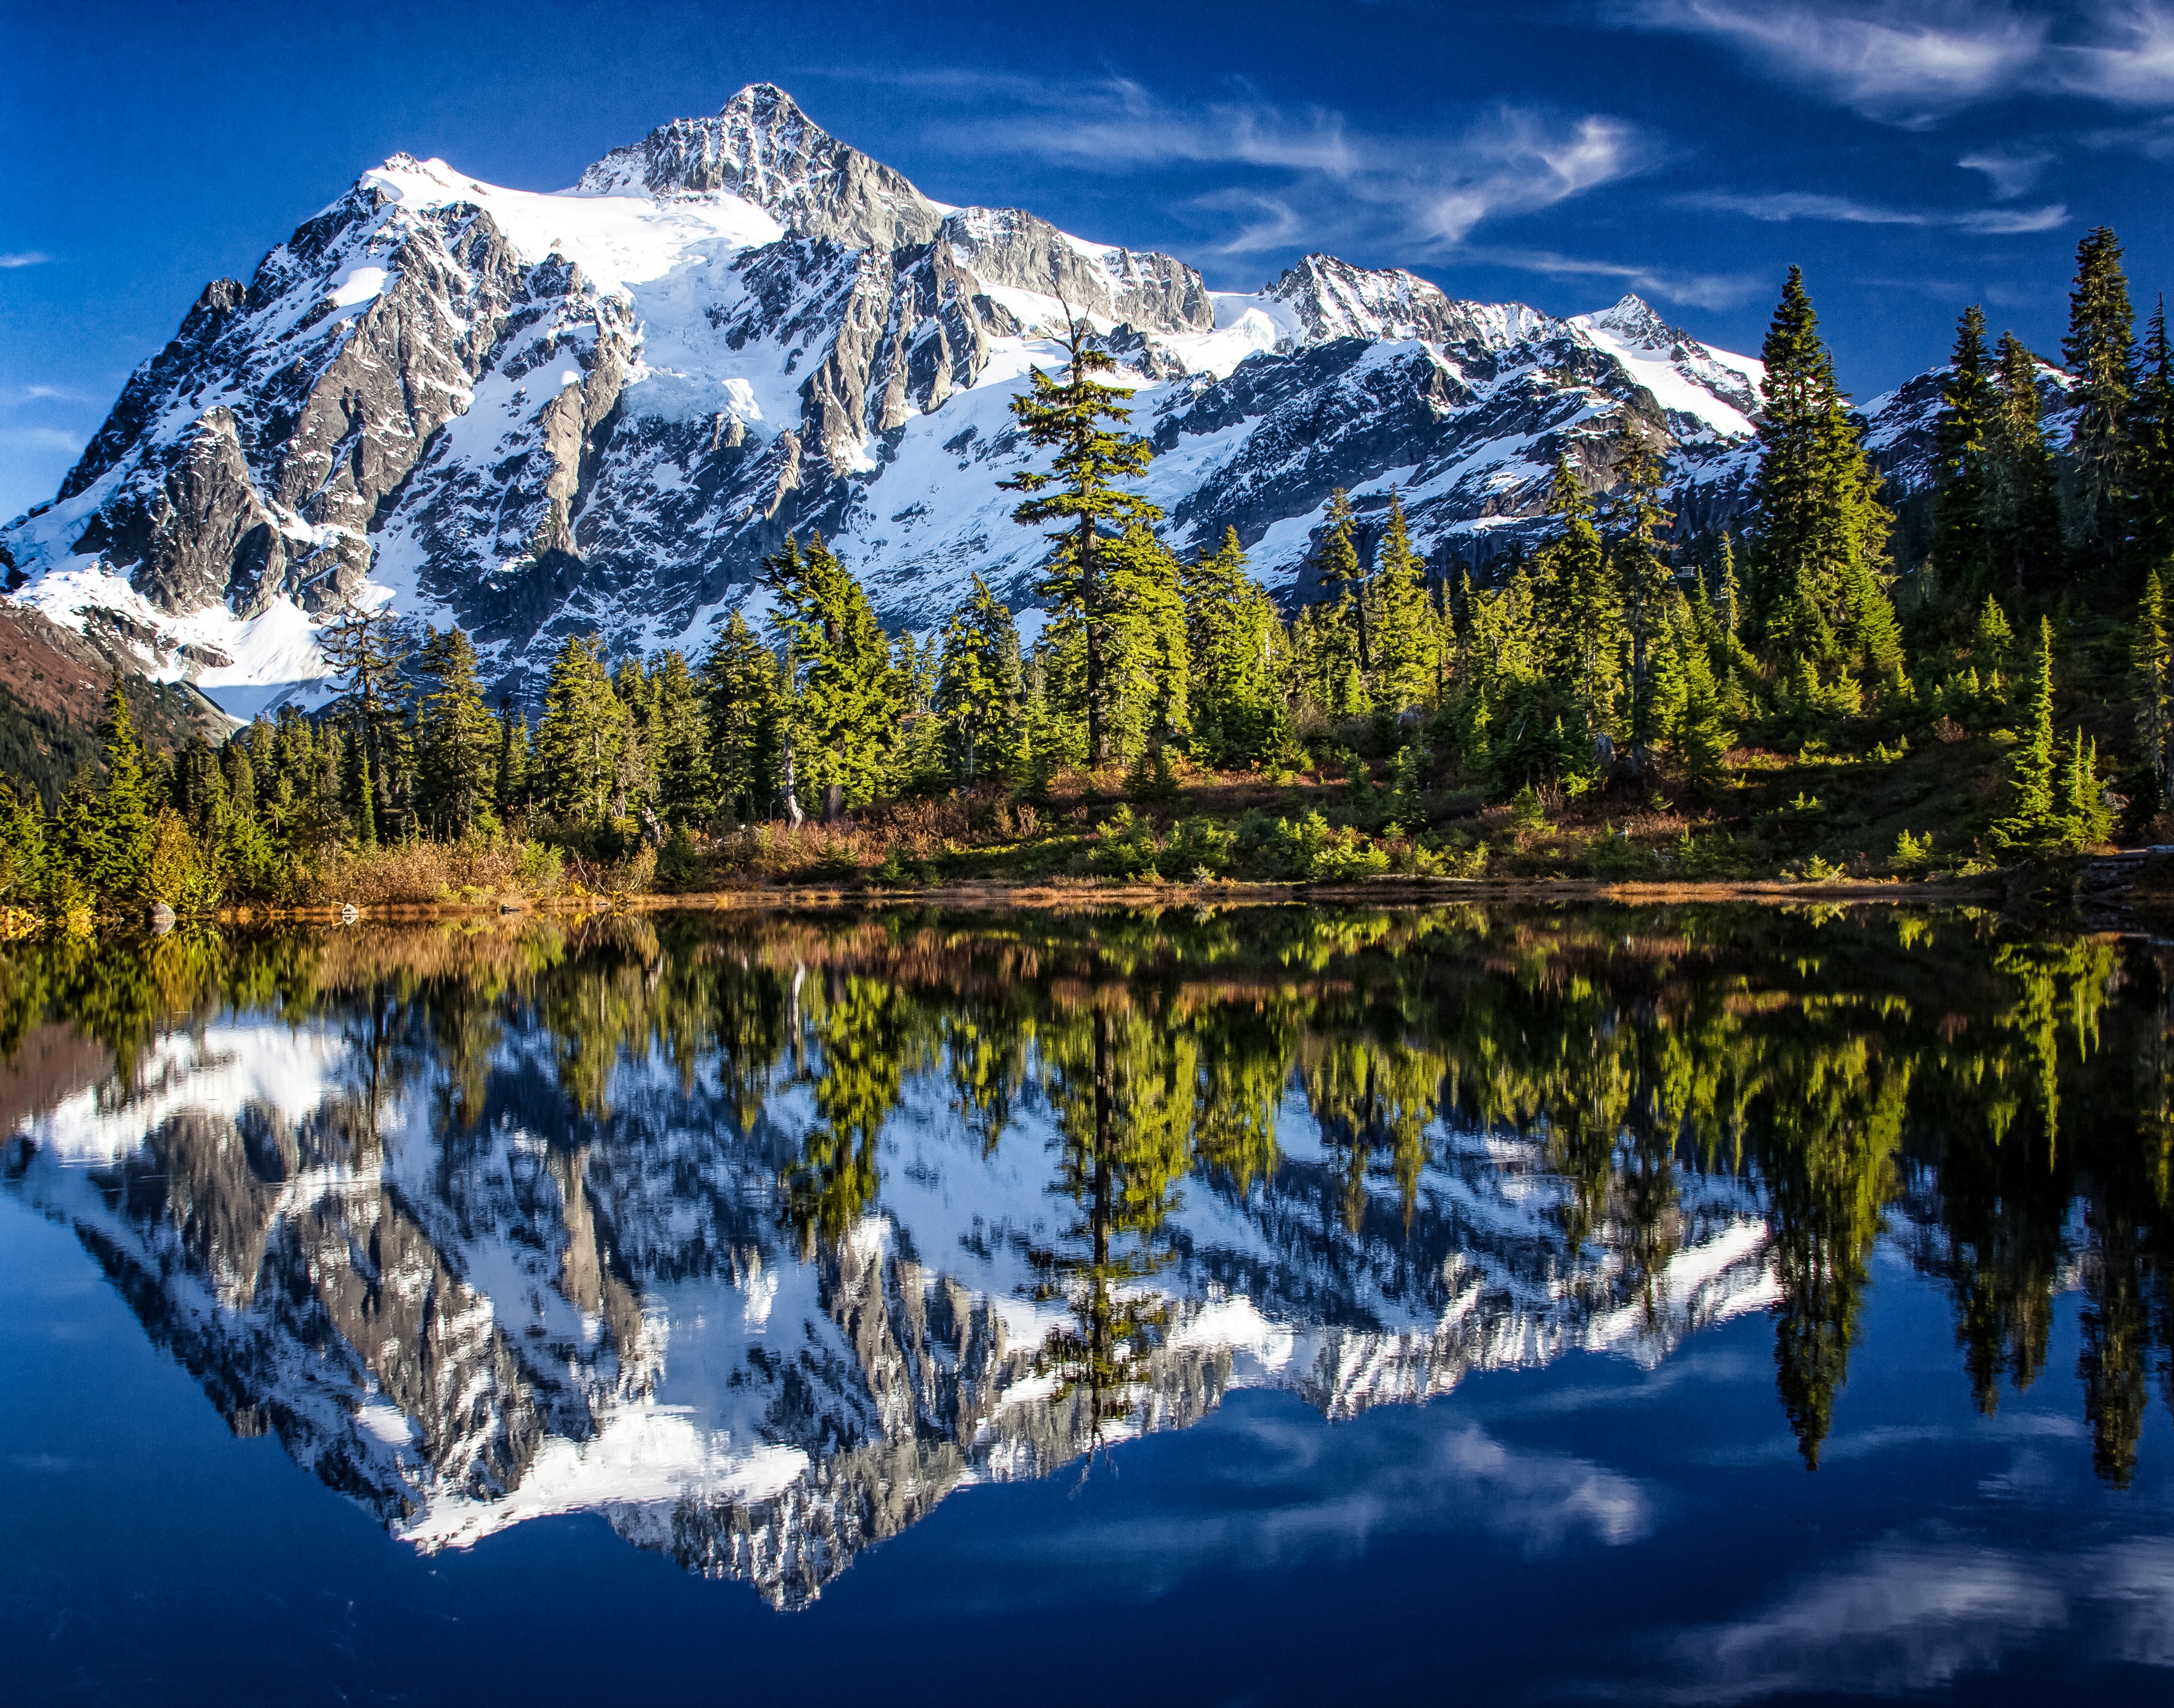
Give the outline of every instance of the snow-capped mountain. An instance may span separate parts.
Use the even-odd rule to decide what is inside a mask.
[[[1705,527],[1738,510],[1760,367],[1668,327],[1639,299],[1563,321],[1522,305],[1458,302],[1418,277],[1312,255],[1254,295],[1215,293],[1174,257],[1079,240],[1019,209],[947,207],[816,126],[781,89],[744,89],[713,118],[673,121],[549,195],[490,186],[439,162],[393,157],[270,252],[249,282],[213,281],[168,345],[139,368],[56,499],[0,531],[0,565],[25,598],[248,713],[318,677],[312,623],[350,598],[471,630],[503,687],[522,694],[564,635],[599,629],[614,648],[701,647],[787,535],[818,527],[836,542],[892,626],[933,625],[980,571],[1018,608],[1032,605],[1041,537],[1014,523],[1001,482],[1026,461],[1007,405],[1036,365],[1053,369],[1066,311],[1086,316],[1136,384],[1134,423],[1159,451],[1145,484],[1178,549],[1198,549],[1234,526],[1272,590],[1296,596],[1333,489],[1375,524],[1400,490],[1421,550],[1460,555],[1535,525],[1558,453],[1603,489],[1631,421],[1667,442],[1684,525]]]
[[[1048,1105],[1030,1097],[993,1149],[960,1122],[943,1072],[910,1073],[879,1141],[879,1197],[841,1234],[803,1243],[780,1214],[780,1176],[818,1116],[804,1076],[739,1101],[719,1059],[619,1061],[604,1112],[584,1113],[561,1084],[565,1038],[510,1003],[480,1079],[445,1046],[388,1049],[368,1022],[235,1016],[168,1033],[138,1064],[131,1085],[97,1084],[24,1122],[5,1147],[8,1188],[71,1224],[158,1343],[187,1367],[240,1434],[274,1433],[289,1455],[419,1548],[468,1547],[527,1518],[587,1511],[696,1571],[749,1581],[781,1607],[810,1600],[867,1545],[898,1532],[962,1487],[1046,1474],[1099,1445],[1198,1421],[1237,1387],[1281,1387],[1333,1417],[1446,1392],[1471,1371],[1542,1364],[1582,1349],[1658,1362],[1695,1329],[1774,1303],[1766,1230],[1750,1185],[1691,1174],[1680,1179],[1671,1256],[1648,1272],[1605,1224],[1581,1248],[1564,1233],[1569,1184],[1545,1166],[1544,1143],[1436,1122],[1409,1209],[1385,1165],[1353,1197],[1347,1169],[1295,1086],[1278,1120],[1279,1165],[1248,1189],[1192,1176],[1158,1241],[1165,1261],[1123,1289],[1158,1325],[1117,1407],[1095,1405],[1061,1353],[1079,1301],[1046,1284],[1077,1207],[1055,1189],[1062,1148]],[[820,1056],[814,1036],[796,1033],[795,1058]]]

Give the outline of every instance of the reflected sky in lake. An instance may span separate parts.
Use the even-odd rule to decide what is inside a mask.
[[[2019,935],[1988,916],[1739,910],[1334,913],[1279,907],[1214,914],[701,916],[168,938],[125,951],[58,941],[0,949],[0,1346],[8,1472],[0,1621],[41,1696],[445,1700],[485,1689],[801,1689],[824,1700],[863,1675],[910,1701],[1000,1686],[1054,1700],[1344,1700],[1399,1688],[1455,1700],[1782,1700],[1928,1692],[2024,1701],[2084,1684],[2104,1700],[2160,1700],[2173,1668],[2174,1074],[2167,954],[2141,940]],[[1092,1631],[1104,1661],[1054,1666]]]

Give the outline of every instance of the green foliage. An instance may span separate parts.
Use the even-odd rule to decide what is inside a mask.
[[[419,655],[420,673],[430,685],[422,700],[417,746],[419,765],[419,805],[425,823],[434,834],[452,840],[495,822],[495,806],[504,738],[483,701],[475,675],[476,655],[468,636],[457,627],[441,635],[430,628]]]
[[[2070,442],[2074,503],[2069,530],[2082,570],[2101,575],[2113,567],[2123,553],[2129,459],[2128,419],[2137,383],[2133,314],[2118,240],[2110,228],[2097,226],[2079,241],[2064,356],[2074,381],[2077,413]]]
[[[970,594],[945,624],[934,705],[941,716],[951,775],[969,784],[986,775],[1002,778],[1009,775],[1017,760],[1024,680],[1019,643],[1010,613],[976,573]]]
[[[767,583],[777,597],[776,626],[785,648],[787,673],[785,722],[793,749],[798,786],[823,790],[826,818],[875,798],[882,781],[885,760],[898,736],[904,687],[892,667],[890,646],[863,589],[817,534],[803,551],[795,540],[765,563]]]
[[[533,787],[540,802],[556,816],[581,824],[594,824],[604,819],[630,732],[626,709],[617,697],[603,663],[601,636],[569,636],[554,658],[547,683],[544,715],[538,732],[532,763]]]
[[[733,613],[703,663],[700,682],[708,756],[718,812],[734,821],[744,821],[767,815],[777,794],[783,738],[783,693],[777,660],[761,643],[743,615]]]
[[[1086,322],[1074,320],[1067,331],[1068,377],[1061,385],[1037,367],[1031,373],[1030,392],[1014,397],[1011,407],[1030,446],[1055,452],[1050,472],[1024,471],[1002,484],[1028,495],[1014,510],[1014,520],[1029,526],[1057,525],[1040,593],[1078,652],[1077,699],[1087,726],[1087,751],[1092,764],[1106,764],[1114,755],[1122,678],[1138,675],[1155,652],[1167,652],[1174,638],[1180,658],[1176,718],[1170,717],[1171,685],[1144,697],[1164,701],[1165,728],[1183,729],[1182,622],[1175,595],[1175,567],[1169,565],[1167,598],[1160,595],[1166,556],[1147,528],[1161,513],[1154,505],[1114,484],[1144,472],[1154,452],[1145,439],[1120,430],[1130,417],[1129,391],[1096,377],[1116,370],[1114,358],[1092,343]],[[1123,550],[1103,531],[1106,526],[1119,529]],[[1147,609],[1137,604],[1142,592],[1149,594]]]

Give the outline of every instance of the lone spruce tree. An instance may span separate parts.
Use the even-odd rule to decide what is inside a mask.
[[[2070,446],[2074,473],[2069,532],[2080,574],[2103,576],[2121,555],[2127,495],[2127,421],[2136,386],[2133,316],[2122,263],[2123,250],[2112,229],[2100,226],[2089,232],[2078,246],[2076,279],[2070,297],[2070,327],[2063,348],[2074,381],[2078,413]]]
[[[1775,638],[1785,638],[1800,659],[1828,649],[1829,625],[1848,623],[1863,596],[1862,572],[1875,578],[1885,567],[1891,514],[1876,500],[1880,478],[1864,451],[1860,429],[1836,386],[1830,353],[1818,334],[1816,316],[1798,268],[1793,267],[1761,352],[1766,371],[1761,387],[1765,405],[1758,430],[1760,462],[1750,494],[1758,520],[1753,588],[1755,610]]]
[[[1030,391],[1013,399],[1011,407],[1030,445],[1056,451],[1051,473],[1022,472],[1002,485],[1030,495],[1014,510],[1014,521],[1028,526],[1058,525],[1050,536],[1052,551],[1040,592],[1054,604],[1053,617],[1075,619],[1082,631],[1089,757],[1098,766],[1112,758],[1111,629],[1117,603],[1107,560],[1112,539],[1129,523],[1149,524],[1160,518],[1160,508],[1113,484],[1143,473],[1154,453],[1146,439],[1119,430],[1130,418],[1129,392],[1095,377],[1116,370],[1114,359],[1090,343],[1088,323],[1074,317],[1067,327],[1067,378],[1060,384],[1038,367],[1032,370]]]
[[[1960,316],[1947,386],[1936,421],[1936,470],[1932,560],[1941,586],[1959,602],[1990,591],[1995,581],[1987,523],[1990,493],[1987,467],[1987,442],[1999,402],[1992,382],[1982,311],[1974,304]]]

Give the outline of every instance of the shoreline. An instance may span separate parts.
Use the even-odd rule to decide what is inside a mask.
[[[1140,884],[1084,882],[1047,884],[958,883],[899,889],[861,884],[779,885],[672,894],[651,893],[461,902],[353,904],[330,904],[300,906],[223,908],[209,917],[228,925],[411,922],[436,919],[586,916],[601,913],[752,912],[824,909],[944,906],[971,911],[1064,911],[1182,906],[1384,905],[1401,908],[1454,905],[1597,901],[1657,905],[1711,901],[1778,906],[1792,904],[1966,904],[2002,900],[2009,875],[1997,873],[1966,879],[1922,882],[1874,879],[1796,883],[1771,879],[1681,882],[1385,878],[1345,884],[1268,882]]]

